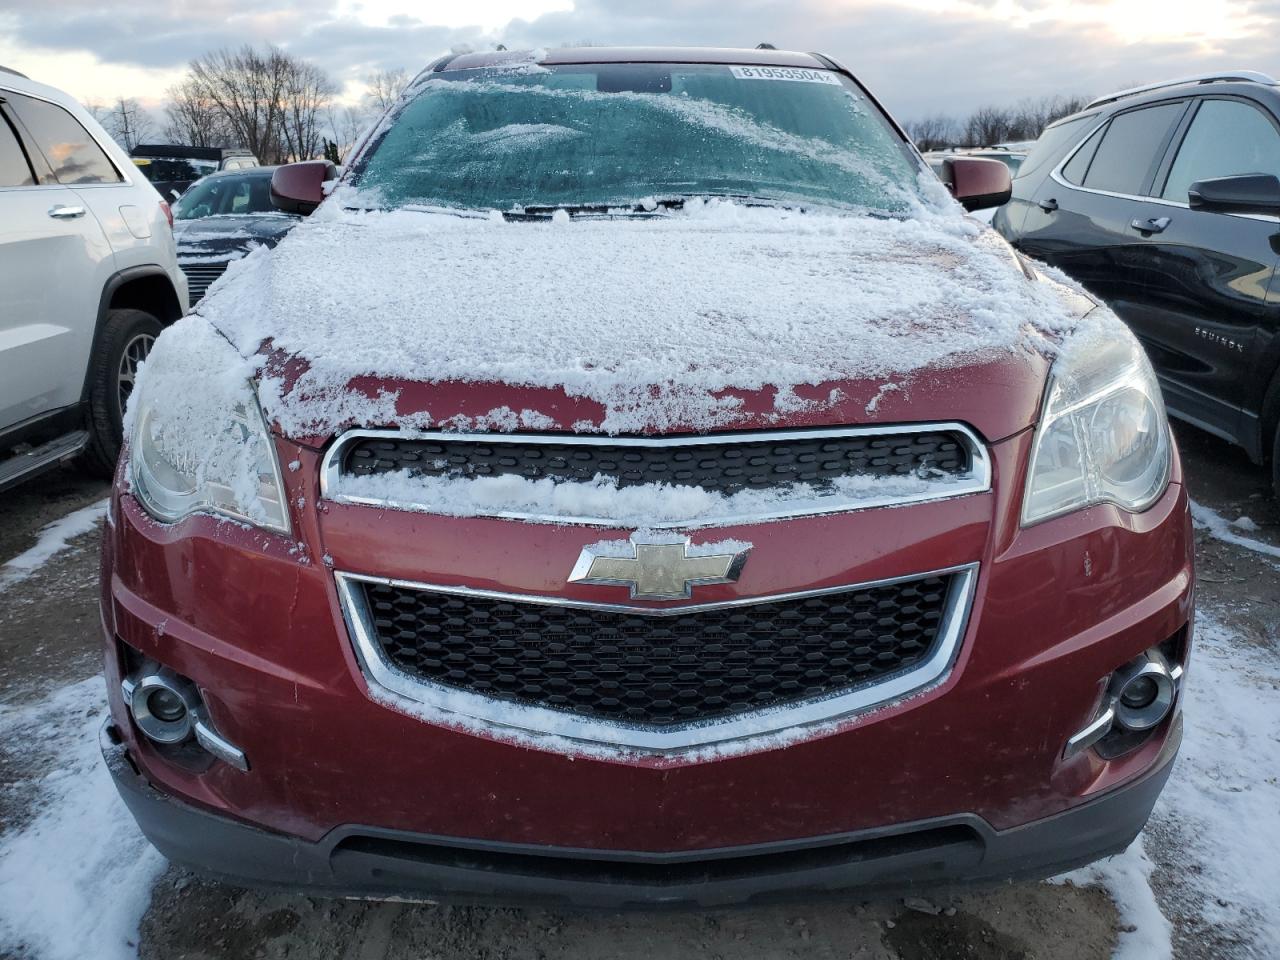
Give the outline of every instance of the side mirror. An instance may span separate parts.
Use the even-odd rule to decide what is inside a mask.
[[[1188,194],[1190,208],[1211,212],[1271,214],[1280,214],[1280,179],[1274,175],[1258,174],[1250,174],[1197,181],[1190,186]]]
[[[327,160],[314,160],[287,164],[276,169],[272,176],[270,186],[270,198],[273,206],[285,212],[307,215],[314,211],[325,197],[323,183],[337,178],[337,168]]]
[[[1011,177],[1008,166],[999,160],[976,157],[959,156],[944,159],[941,178],[957,201],[969,212],[1002,205],[1010,199],[1012,192]]]

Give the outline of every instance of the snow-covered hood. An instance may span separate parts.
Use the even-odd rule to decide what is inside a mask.
[[[634,433],[898,421],[967,420],[993,441],[1034,423],[1054,342],[1097,305],[1059,280],[1034,277],[997,235],[956,214],[924,214],[906,221],[748,209],[725,203],[647,219],[520,222],[421,212],[359,214],[323,208],[271,252],[259,251],[236,263],[198,309],[245,357],[255,357],[263,408],[285,434],[304,442],[318,442],[352,425]]]
[[[300,218],[285,213],[269,214],[221,215],[188,220],[175,220],[174,233],[179,260],[187,261],[223,255],[240,257],[261,245],[272,247],[300,222]]]

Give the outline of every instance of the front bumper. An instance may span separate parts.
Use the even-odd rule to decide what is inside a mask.
[[[1170,773],[1182,733],[1178,717],[1154,763],[1143,775],[1065,812],[1007,830],[997,830],[977,815],[965,814],[836,835],[671,854],[472,841],[351,825],[335,828],[316,841],[267,831],[197,809],[155,790],[137,770],[110,719],[103,725],[103,757],[123,798],[146,836],[169,860],[213,878],[247,886],[289,889],[330,896],[531,904],[553,907],[711,907],[850,894],[889,896],[956,886],[1048,877],[1125,849],[1142,829]]]
[[[112,719],[137,773],[120,784],[149,836],[174,859],[241,880],[390,896],[446,890],[464,898],[523,897],[529,857],[576,902],[669,902],[715,896],[728,903],[767,892],[907,885],[1052,873],[1122,847],[1142,826],[1176,745],[1174,721],[1166,721],[1141,746],[1114,757],[1090,749],[1066,758],[1064,744],[1096,716],[1107,675],[1151,647],[1188,634],[1193,586],[1188,502],[1179,474],[1159,503],[1135,516],[1104,505],[1021,530],[1017,517],[1029,432],[992,446],[997,481],[990,493],[927,504],[725,529],[715,535],[753,540],[753,561],[740,583],[716,589],[748,596],[854,583],[973,563],[980,572],[963,637],[948,672],[930,688],[829,725],[803,728],[736,752],[717,750],[670,755],[587,752],[450,725],[388,695],[363,671],[344,620],[334,570],[557,596],[583,544],[627,532],[477,518],[440,517],[315,502],[317,453],[301,446],[282,447],[290,502],[316,506],[295,511],[295,542],[200,515],[170,526],[153,522],[120,486],[114,496],[103,548],[103,627]],[[195,681],[214,727],[249,758],[247,772],[221,762],[179,764],[139,734],[119,694],[129,655],[152,659]],[[191,816],[265,843],[203,842],[222,828],[181,826]],[[1124,813],[1076,816],[1146,790]],[[625,898],[592,889],[592,875],[625,883]],[[595,865],[638,864],[628,878]],[[733,863],[732,877],[696,866]],[[1060,818],[1082,826],[1048,830]]]

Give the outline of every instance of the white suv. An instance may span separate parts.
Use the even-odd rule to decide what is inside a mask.
[[[186,280],[177,265],[169,207],[118,146],[72,97],[0,66],[0,490],[47,467],[80,455],[94,471],[109,475],[120,449],[122,412],[138,364],[162,328],[180,317],[187,302]]]

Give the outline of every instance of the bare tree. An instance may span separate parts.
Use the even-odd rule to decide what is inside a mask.
[[[321,118],[324,110],[330,103],[335,90],[334,84],[325,72],[313,64],[288,57],[288,67],[284,76],[280,117],[280,142],[284,152],[290,159],[299,160],[312,159],[319,154],[323,146]]]
[[[342,163],[373,119],[368,113],[350,105],[338,105],[330,103],[327,112],[329,135],[336,147]]]
[[[366,89],[363,100],[367,108],[379,115],[385,112],[395,102],[410,80],[408,72],[403,68],[373,72],[366,79]]]
[[[955,144],[958,140],[957,125],[954,119],[941,113],[906,123],[905,129],[920,151],[927,151],[941,149]]]
[[[967,120],[965,126],[965,138],[970,146],[986,146],[1008,140],[1011,128],[1011,111],[1005,108],[990,106],[984,106],[975,111]]]
[[[212,102],[225,119],[236,139],[262,161],[268,163],[283,159],[280,140],[285,86],[291,70],[291,59],[276,47],[268,47],[262,53],[246,45],[238,50],[223,49],[200,56],[191,62],[191,78],[202,95]]]
[[[241,145],[231,131],[224,114],[193,78],[188,77],[168,89],[166,108],[167,120],[163,134],[171,142],[201,147],[216,147]]]
[[[1011,107],[985,106],[975,111],[961,123],[943,113],[905,124],[908,133],[922,151],[950,146],[988,146],[1005,142],[1037,139],[1046,126],[1085,107],[1091,98],[1080,95],[1055,95],[1034,99],[1028,98]]]
[[[128,152],[151,136],[155,128],[154,120],[135,98],[118,97],[112,104],[106,105],[94,100],[85,101],[86,108],[103,127],[110,136]]]

